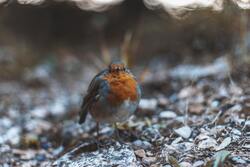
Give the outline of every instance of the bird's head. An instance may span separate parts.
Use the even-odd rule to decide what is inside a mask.
[[[124,63],[116,61],[117,62],[113,62],[109,65],[108,70],[109,68],[109,72],[113,73],[114,72],[119,72],[126,71],[126,68]]]

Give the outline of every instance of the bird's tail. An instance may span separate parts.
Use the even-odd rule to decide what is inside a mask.
[[[81,124],[85,122],[87,116],[88,110],[88,105],[82,105],[79,113],[80,119],[79,120],[79,124]]]

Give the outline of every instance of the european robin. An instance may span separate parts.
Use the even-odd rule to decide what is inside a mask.
[[[119,62],[112,62],[108,67],[108,68],[102,71],[95,76],[91,82],[88,88],[86,96],[84,97],[80,112],[80,118],[79,122],[81,125],[85,121],[88,111],[97,122],[97,132],[98,134],[99,123],[113,123],[116,125],[117,122],[124,122],[134,113],[138,106],[141,96],[141,90],[139,85],[135,77],[123,63]]]

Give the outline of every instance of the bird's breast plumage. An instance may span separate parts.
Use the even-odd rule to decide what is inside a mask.
[[[119,105],[123,103],[124,101],[129,100],[133,102],[137,102],[140,97],[138,90],[138,86],[137,82],[132,74],[125,72],[121,72],[117,73],[115,72],[113,73],[104,74],[103,79],[108,82],[107,83],[109,86],[109,92],[107,96],[107,98],[108,102],[112,105]]]

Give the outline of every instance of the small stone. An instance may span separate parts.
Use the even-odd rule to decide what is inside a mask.
[[[191,167],[192,165],[188,162],[183,162],[179,163],[180,167]]]
[[[230,90],[230,92],[235,95],[241,95],[243,92],[242,88],[241,88],[235,84],[230,84],[230,88],[229,86]]]
[[[64,114],[66,111],[65,102],[66,104],[65,100],[67,99],[61,98],[59,99],[58,99],[51,105],[49,109],[51,113],[51,114],[55,116]]]
[[[19,142],[21,138],[20,135],[21,131],[20,127],[14,126],[12,127],[6,131],[6,133],[1,134],[0,139],[0,144],[5,144],[3,143],[9,142],[13,145],[17,145]]]
[[[197,92],[197,88],[196,90],[195,88],[190,86],[191,87],[186,87],[181,90],[178,95],[179,98],[185,98],[189,97],[193,95]]]
[[[159,116],[161,118],[175,118],[177,116],[176,113],[175,113],[171,111],[162,111]]]
[[[245,144],[247,145],[242,146],[243,148],[250,149],[250,144]]]
[[[220,103],[219,101],[215,100],[216,101],[212,101],[211,106],[213,108],[218,108]]]
[[[47,109],[45,108],[47,107],[42,106],[40,107],[34,108],[34,109],[30,111],[31,115],[34,117],[41,118],[45,118],[49,113]]]
[[[198,161],[196,161],[193,165],[193,167],[200,167],[204,165],[204,161],[200,160]]]
[[[54,149],[52,153],[54,156],[58,156],[60,154],[64,151],[64,147],[62,146],[57,147],[59,148]]]
[[[246,120],[248,121],[245,121],[245,127],[250,127],[250,120]]]
[[[184,126],[180,128],[174,130],[175,132],[176,133],[180,136],[186,139],[188,139],[191,135],[192,131],[190,127],[188,126]]]
[[[133,146],[136,148],[141,149],[150,149],[152,146],[152,144],[147,141],[137,140],[133,142]]]
[[[238,104],[234,105],[231,109],[230,107],[230,111],[234,112],[238,112],[242,111],[242,105]]]
[[[161,134],[158,127],[156,126],[152,126],[147,128],[142,132],[142,136],[145,140],[153,142],[162,138]]]
[[[146,157],[146,154],[144,150],[142,149],[138,150],[134,151],[134,152],[137,156],[142,158]]]
[[[199,104],[191,104],[188,109],[188,111],[192,114],[198,114],[196,115],[203,114],[201,113],[205,110],[204,109],[203,105]]]
[[[167,98],[163,97],[159,97],[161,98],[158,98],[158,104],[161,106],[165,106],[169,103],[168,102]]]
[[[46,155],[42,154],[37,154],[36,156],[36,160],[41,161],[45,161],[46,159]]]
[[[198,136],[197,136],[196,140],[199,140],[198,147],[201,149],[205,149],[214,148],[212,149],[216,148],[217,144],[216,140],[208,136],[202,134]]]
[[[147,151],[146,154],[146,156],[151,157],[154,155],[151,151]]]
[[[238,164],[244,164],[247,162],[244,160],[239,156],[235,156],[231,158],[232,161]]]
[[[156,164],[152,164],[152,165],[149,166],[151,167],[158,167],[160,166]]]
[[[156,157],[144,157],[142,160],[143,163],[147,165],[149,165],[155,162],[156,161]]]
[[[192,150],[192,149],[194,146],[194,144],[190,142],[182,142],[184,143],[173,144],[172,147],[173,145],[176,149],[177,150],[181,152],[186,152]]]
[[[180,137],[176,138],[174,141],[172,141],[171,145],[177,144],[182,141],[183,141],[182,137]]]
[[[155,99],[141,99],[139,104],[139,108],[143,110],[155,110],[157,106],[157,100]]]
[[[232,131],[233,134],[240,136],[241,135],[241,131],[237,129],[233,128]]]

